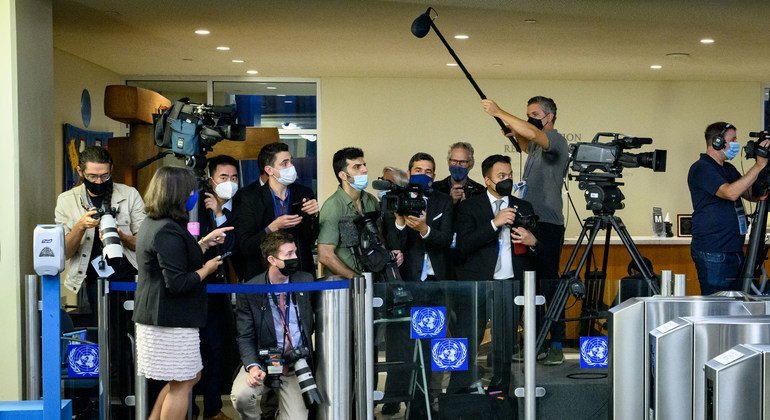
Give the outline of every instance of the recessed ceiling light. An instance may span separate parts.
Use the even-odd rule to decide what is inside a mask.
[[[210,31],[206,29],[198,29],[194,31],[196,33],[194,34],[203,35],[209,35],[210,33]]]
[[[220,46],[216,47],[217,50],[224,51],[229,51],[230,49],[230,47],[224,46]]]
[[[690,54],[688,53],[683,53],[679,52],[677,53],[670,53],[666,54],[666,57],[671,59],[680,60],[686,60],[690,58]]]
[[[121,15],[121,13],[117,11],[113,10],[108,10],[104,12],[106,16],[116,17]]]
[[[464,40],[469,39],[469,36],[464,34],[457,34],[459,35],[455,35],[454,38],[460,40]]]
[[[450,67],[454,67],[459,65],[456,63],[447,63],[446,65]]]
[[[499,67],[503,65],[502,63],[493,63],[492,66],[495,67]]]
[[[650,68],[656,70],[662,69],[662,66],[660,65],[651,65]]]
[[[234,63],[243,63],[244,61],[245,60],[237,59],[232,59],[234,60],[230,60]]]
[[[258,71],[256,70],[247,70],[246,73],[249,74],[258,74]]]
[[[712,44],[716,41],[714,39],[710,38],[704,38],[700,40],[700,43],[705,44]]]
[[[284,97],[288,95],[284,94],[276,94],[276,96],[280,97]]]
[[[526,19],[525,18],[524,23],[529,24],[534,24],[538,22],[536,21],[538,20],[534,19],[528,18],[530,19]]]
[[[275,90],[278,88],[274,86],[267,86],[266,89],[271,90]]]
[[[293,101],[289,100],[285,100],[284,103],[289,104],[293,103]]]

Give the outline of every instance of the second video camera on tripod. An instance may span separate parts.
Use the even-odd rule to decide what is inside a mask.
[[[423,211],[427,208],[425,197],[432,195],[432,188],[425,188],[418,184],[411,183],[403,187],[384,179],[378,179],[372,182],[372,188],[383,191],[387,191],[382,198],[381,205],[381,209],[383,213],[394,213],[404,216],[412,216],[419,217]]]

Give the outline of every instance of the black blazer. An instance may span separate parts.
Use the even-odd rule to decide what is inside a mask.
[[[257,188],[248,187],[239,193],[234,203],[237,222],[235,230],[239,248],[239,262],[238,274],[240,279],[250,279],[258,273],[266,271],[260,248],[262,241],[267,234],[264,229],[276,219],[273,198],[268,184]],[[286,230],[294,236],[301,271],[315,273],[316,269],[312,254],[312,250],[319,234],[319,220],[318,215],[312,216],[304,215],[301,224]],[[303,199],[311,200],[315,198],[311,189],[300,184],[294,183],[288,186],[290,204],[301,203]],[[295,214],[290,206],[289,214]]]
[[[402,230],[398,230],[395,226],[395,216],[391,214],[385,219],[386,227],[385,231],[389,248],[401,250],[404,255],[404,261],[400,268],[401,275],[405,281],[419,281],[422,273],[425,253],[429,256],[436,278],[440,280],[447,280],[448,249],[452,241],[453,231],[453,204],[450,197],[438,191],[434,191],[427,201],[426,216],[426,222],[430,228],[430,234],[424,240],[417,231],[406,227]]]
[[[494,217],[494,212],[487,194],[483,193],[466,199],[459,204],[456,224],[457,236],[457,249],[463,260],[462,264],[457,268],[458,278],[462,280],[492,280],[497,260],[499,230],[495,230],[492,226],[491,221]],[[528,255],[523,257],[514,255],[512,246],[512,258],[515,278],[520,278],[523,272],[523,267],[534,252],[528,249]],[[509,196],[509,206],[518,205],[517,214],[535,214],[530,203],[513,196]]]
[[[204,262],[200,246],[181,224],[168,218],[154,219],[148,217],[142,224],[137,234],[136,250],[138,267],[138,278],[133,321],[141,324],[168,327],[190,327],[201,328],[205,326],[207,314],[207,303],[205,285],[195,271],[201,268]]]
[[[439,181],[437,181],[432,184],[432,188],[437,191],[441,192],[448,195],[452,186],[451,176],[447,176],[447,177]],[[469,178],[467,178],[467,185],[474,193],[470,195],[479,195],[485,193],[486,189],[484,185],[480,184]]]
[[[236,299],[236,313],[237,341],[244,368],[256,363],[262,366],[258,359],[258,352],[260,348],[277,347],[277,340],[272,312],[269,300],[270,296],[266,294],[237,294]],[[311,305],[310,292],[300,292],[294,294],[292,299],[297,305],[301,322],[303,338],[312,352],[312,343],[311,339],[314,325],[314,315]],[[313,282],[314,278],[311,274],[304,272],[298,272],[289,278],[290,283]],[[263,272],[249,280],[246,284],[266,284],[266,273]],[[290,316],[296,316],[296,312],[292,312]]]

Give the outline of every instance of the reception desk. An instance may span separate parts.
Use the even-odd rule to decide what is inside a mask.
[[[666,238],[647,236],[636,236],[633,240],[642,256],[647,258],[652,262],[654,272],[659,273],[663,270],[671,270],[673,274],[686,274],[686,295],[700,295],[700,290],[695,267],[690,255],[690,237],[678,237]],[[604,303],[610,306],[618,294],[620,279],[628,276],[627,269],[631,257],[619,237],[613,235],[610,240],[604,298]],[[595,264],[600,271],[604,252],[605,232],[600,232],[593,246],[592,269]],[[577,238],[567,238],[561,253],[560,272],[564,270],[575,245]],[[582,302],[575,303],[571,296],[566,306],[568,308],[566,316],[572,318],[580,316]],[[579,334],[579,322],[568,322],[567,327],[567,338],[577,338]],[[587,241],[585,239],[572,266],[573,270],[577,265]],[[585,278],[585,267],[580,275],[581,280]]]

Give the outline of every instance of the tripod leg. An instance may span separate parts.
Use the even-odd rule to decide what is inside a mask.
[[[759,200],[757,207],[749,239],[746,258],[744,262],[740,277],[742,284],[742,291],[746,293],[750,293],[754,277],[757,271],[757,264],[761,265],[763,261],[759,259],[760,247],[764,247],[764,232],[766,229],[767,213],[768,209],[767,200]]]
[[[658,285],[654,281],[655,276],[644,262],[642,257],[631,236],[627,230],[620,217],[614,216],[610,218],[610,222],[617,232],[630,255],[642,274],[648,285],[649,290],[652,295],[659,294],[660,292]]]

